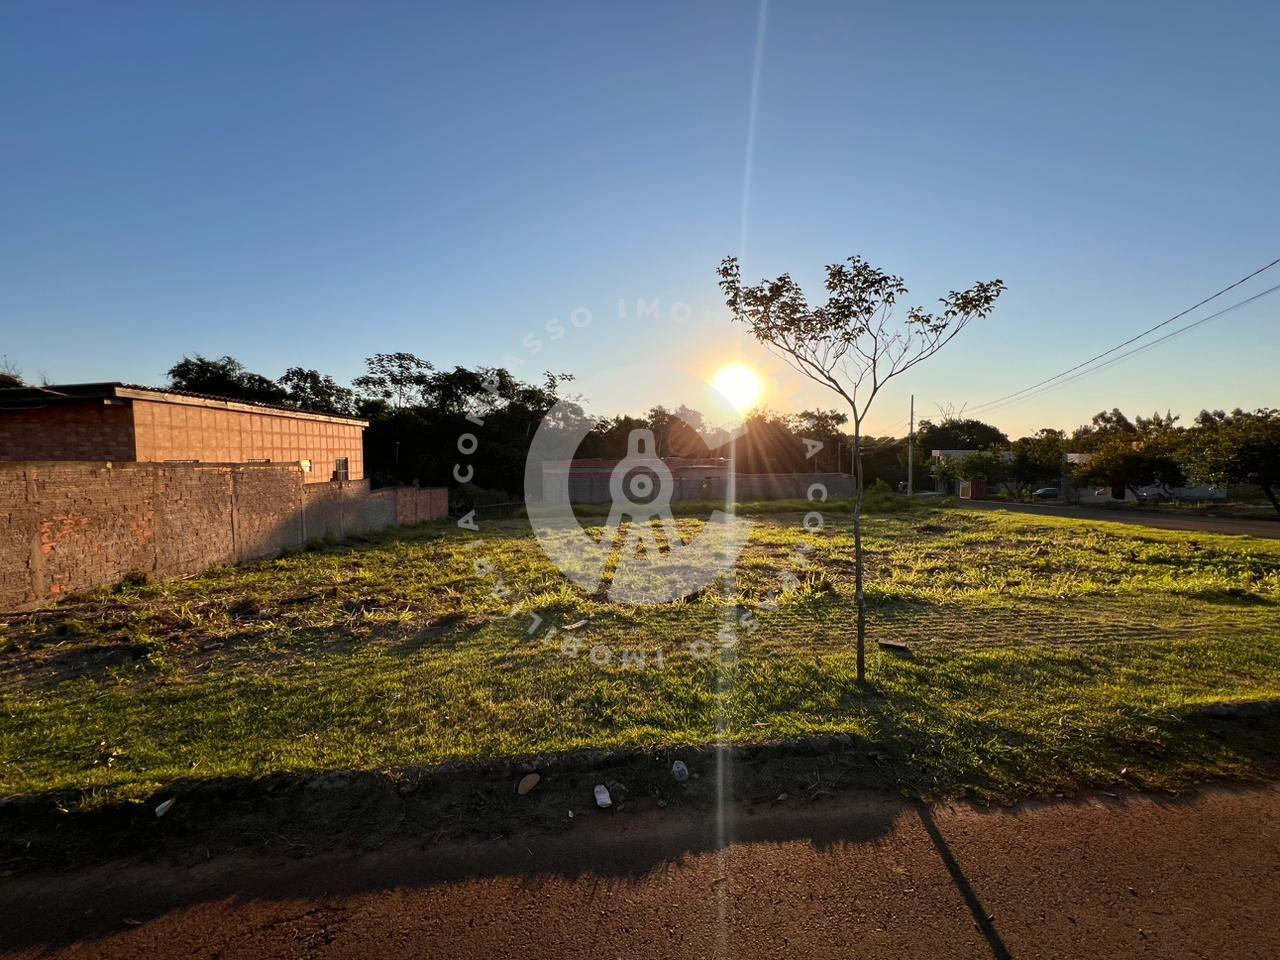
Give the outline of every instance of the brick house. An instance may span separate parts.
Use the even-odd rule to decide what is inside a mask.
[[[98,383],[0,389],[0,461],[96,461],[174,463],[300,463],[306,483],[363,479],[363,432],[369,422],[355,418],[315,413],[174,390],[150,388],[120,383]]]

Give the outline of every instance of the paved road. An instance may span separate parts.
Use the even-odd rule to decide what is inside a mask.
[[[956,501],[958,506],[965,509],[992,510],[1006,510],[1023,513],[1133,524],[1156,528],[1272,538],[1280,538],[1280,521],[1240,519],[1222,517],[1188,516],[1160,513],[1132,512],[1114,509],[1059,505],[1009,503],[989,501]]]
[[[0,949],[19,957],[184,958],[506,958],[795,957],[1167,957],[1280,956],[1280,928],[1273,913],[1280,898],[1280,786],[1210,791],[1188,801],[1128,794],[986,812],[966,806],[923,808],[877,796],[843,795],[805,804],[793,799],[755,812],[739,811],[728,847],[716,844],[714,822],[668,810],[632,815],[582,814],[563,836],[494,841],[467,847],[407,846],[341,859],[224,858],[192,867],[151,865],[95,869],[78,875],[19,879],[0,886]]]

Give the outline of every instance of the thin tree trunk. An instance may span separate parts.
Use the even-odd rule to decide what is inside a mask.
[[[856,663],[857,681],[861,686],[865,681],[865,652],[866,610],[864,590],[862,529],[862,515],[864,484],[860,422],[855,418],[853,443],[854,475],[854,504],[853,521],[855,545],[855,585],[857,628],[857,656]]]
[[[1272,486],[1268,484],[1261,487],[1278,513],[1280,513],[1280,500],[1277,499],[1277,496]]]

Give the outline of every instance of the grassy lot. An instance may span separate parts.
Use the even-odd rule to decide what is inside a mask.
[[[798,512],[761,515],[734,577],[682,604],[625,608],[585,596],[551,567],[521,520],[486,523],[479,535],[431,525],[167,584],[122,586],[36,614],[12,614],[0,635],[0,796],[82,790],[87,801],[146,794],[173,780],[417,764],[603,747],[707,743],[722,735],[742,742],[839,731],[870,741],[891,782],[919,796],[969,793],[1005,798],[1123,780],[1150,787],[1174,786],[1203,777],[1261,775],[1276,755],[1275,730],[1206,721],[1204,703],[1280,697],[1280,542],[1014,515],[925,508],[869,518],[871,636],[910,642],[912,658],[872,653],[868,688],[854,683],[851,537],[844,516],[832,509],[820,534],[805,533]],[[725,621],[748,610],[758,623],[732,647],[704,656]],[[701,521],[682,518],[682,536],[693,536]],[[807,565],[795,549],[804,542],[815,547]],[[542,631],[529,634],[531,611],[543,618]],[[549,625],[587,624],[547,637]]]

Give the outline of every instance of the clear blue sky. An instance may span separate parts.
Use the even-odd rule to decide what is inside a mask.
[[[32,378],[157,382],[183,353],[232,354],[268,376],[298,364],[350,379],[372,351],[412,350],[440,365],[517,361],[526,377],[546,368],[597,375],[615,365],[672,365],[701,378],[727,359],[760,355],[728,322],[715,287],[714,266],[740,247],[757,16],[754,3],[537,4],[6,2],[0,14],[0,351]],[[885,395],[872,425],[887,430],[905,417],[908,391],[926,415],[939,403],[977,404],[1048,376],[1187,306],[1280,254],[1277,4],[938,4],[773,2],[766,13],[743,251],[748,278],[788,271],[817,288],[822,264],[857,252],[905,277],[921,303],[980,278],[1003,277],[1009,289],[996,314]],[[991,415],[1009,431],[1080,423],[1096,410],[1280,404],[1279,295],[1078,383]],[[653,399],[660,373],[608,375],[596,405],[636,408]],[[529,357],[522,338],[583,306],[594,320]],[[779,375],[765,400],[777,407],[830,400]],[[637,319],[634,298],[661,301],[663,318]],[[1279,267],[1238,291],[1243,296],[1280,281]],[[690,304],[692,319],[671,318],[674,303]]]

